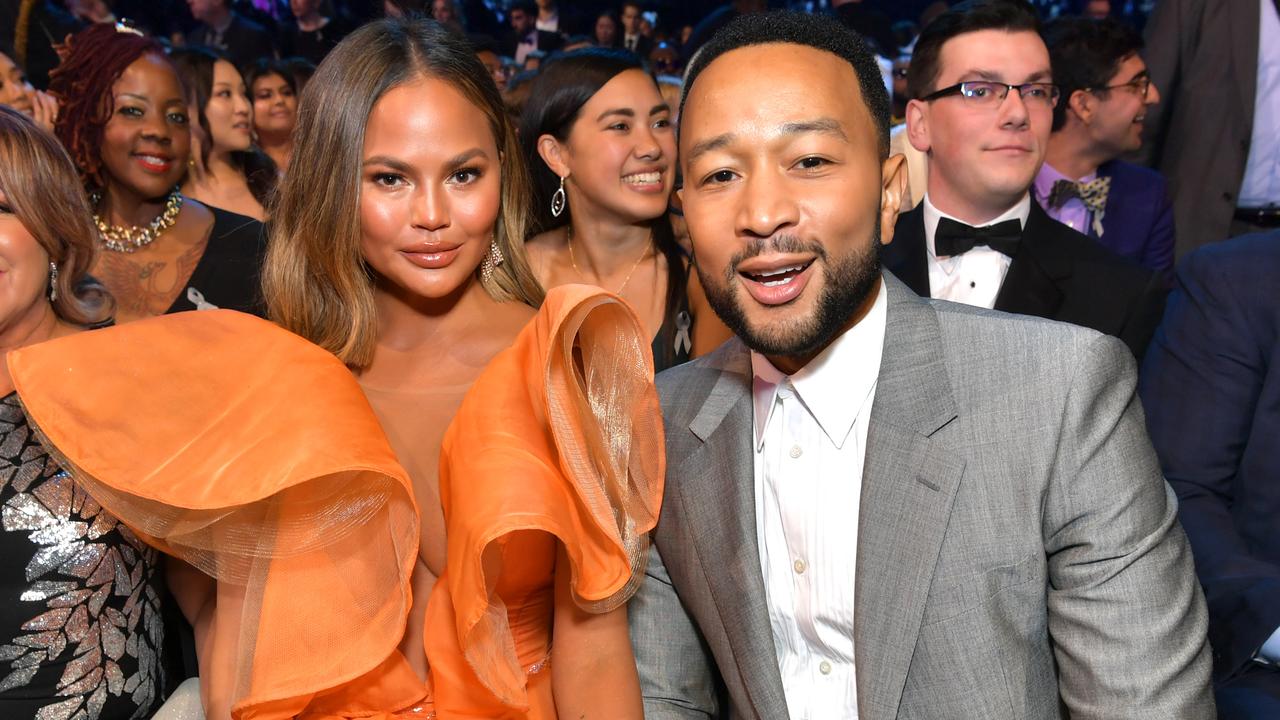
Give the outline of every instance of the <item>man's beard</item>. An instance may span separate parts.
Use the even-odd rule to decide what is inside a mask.
[[[731,259],[723,275],[718,278],[699,265],[698,272],[707,300],[718,317],[752,350],[771,357],[803,357],[815,354],[837,337],[871,294],[881,277],[880,234],[878,222],[873,231],[869,249],[863,253],[852,252],[833,263],[822,244],[803,241],[790,234],[763,240],[755,240]],[[822,263],[823,287],[810,316],[783,323],[771,323],[759,328],[752,328],[740,303],[735,283],[738,277],[736,269],[742,262],[770,250],[779,253],[810,253],[816,256],[815,263]]]

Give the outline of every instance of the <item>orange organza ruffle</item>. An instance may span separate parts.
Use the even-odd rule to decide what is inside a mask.
[[[538,316],[523,330],[511,348],[496,357],[472,386],[446,433],[441,456],[440,489],[448,536],[447,568],[435,587],[428,607],[426,648],[432,671],[435,708],[440,718],[548,718],[549,688],[544,675],[529,675],[526,634],[512,634],[507,602],[527,602],[527,592],[503,598],[497,588],[514,585],[503,575],[522,572],[526,566],[505,542],[524,531],[547,532],[561,543],[571,566],[573,598],[584,609],[602,613],[625,603],[643,578],[648,533],[656,524],[665,474],[663,435],[649,344],[634,314],[623,301],[594,287],[571,284],[550,291]],[[542,687],[541,702],[530,702],[529,682]],[[514,582],[516,591],[536,588],[539,578],[529,578],[527,583]],[[549,589],[551,578],[539,579]]]
[[[267,322],[226,310],[171,315],[60,339],[9,354],[10,371],[30,417],[53,452],[100,503],[150,542],[220,580],[245,588],[245,601],[232,617],[217,616],[237,659],[235,718],[400,718],[428,693],[397,651],[411,601],[409,587],[420,535],[412,491],[353,376],[334,356]],[[549,534],[562,544],[571,566],[573,599],[586,609],[603,612],[623,604],[642,579],[648,532],[656,523],[664,476],[663,436],[648,344],[635,316],[620,300],[594,287],[568,286],[550,291],[540,313],[476,380],[445,436],[440,479],[448,536],[447,568],[430,598],[425,642],[439,720],[458,718],[547,718],[549,712],[530,711],[530,694],[550,702],[550,672],[528,674],[526,635],[513,636],[505,598],[496,591],[531,566],[502,552],[504,541],[527,530]]]
[[[218,579],[244,588],[244,604],[217,605],[215,642],[229,643],[235,660],[235,718],[292,718],[312,706],[354,717],[409,706],[426,692],[396,649],[404,633],[419,534],[412,489],[350,371],[331,354],[263,320],[230,311],[203,311],[170,315],[59,339],[10,353],[7,363],[29,417],[49,448],[97,501],[153,544]]]

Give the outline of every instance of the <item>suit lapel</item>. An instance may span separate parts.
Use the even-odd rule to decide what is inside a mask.
[[[917,207],[906,213],[901,214],[895,224],[893,241],[883,249],[884,266],[920,297],[930,297],[927,253],[923,217],[923,201]]]
[[[958,415],[942,358],[943,349],[936,313],[930,305],[910,295],[908,289],[887,276],[889,295],[888,323],[881,369],[871,416],[861,492],[857,554],[855,616],[855,658],[860,717],[867,720],[896,717],[935,566],[964,465],[933,437]]]
[[[1063,294],[1057,282],[1071,272],[1070,267],[1054,261],[1046,246],[1051,241],[1049,237],[1056,229],[1050,223],[1056,223],[1032,200],[1030,212],[1016,256],[1012,260],[996,298],[994,309],[1006,312],[1049,318],[1054,318],[1063,300]]]
[[[711,508],[722,521],[690,523],[698,554],[733,653],[735,668],[721,668],[722,672],[737,671],[758,717],[765,720],[788,717],[768,612],[756,534],[750,354],[739,342],[735,343],[716,383],[703,406],[688,427],[704,444],[682,460],[674,476],[683,479],[678,486],[686,517],[705,517]]]

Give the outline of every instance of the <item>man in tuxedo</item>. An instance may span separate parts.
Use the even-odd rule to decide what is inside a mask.
[[[641,34],[641,26],[643,11],[639,1],[629,1],[622,4],[619,16],[623,32],[622,47],[636,54],[642,58],[647,58],[652,46],[652,39]]]
[[[1033,185],[1033,196],[1050,217],[1097,240],[1103,246],[1169,278],[1174,262],[1174,220],[1164,178],[1156,171],[1117,159],[1123,154],[1137,150],[1142,144],[1142,123],[1150,107],[1160,102],[1159,89],[1152,83],[1141,55],[1142,38],[1132,27],[1110,18],[1096,20],[1080,17],[1061,17],[1047,24],[1044,34],[1060,99],[1054,110],[1053,124],[1046,157]]]
[[[738,336],[708,355],[658,375],[666,438],[667,484],[645,581],[628,610],[648,720],[707,717],[1037,720],[1059,718],[1213,718],[1205,611],[1175,507],[1143,429],[1133,359],[1121,342],[1088,329],[920,298],[879,267],[877,249],[891,238],[905,182],[902,157],[888,155],[889,100],[874,57],[861,40],[830,17],[772,12],[738,18],[706,44],[687,73],[681,116],[682,199],[700,279],[712,308]]]
[[[528,54],[535,51],[549,53],[562,48],[564,38],[558,33],[537,29],[538,8],[533,0],[519,0],[511,5],[509,16],[512,30],[504,42],[503,54],[516,60],[517,65],[523,66]]]
[[[1030,188],[1044,158],[1058,93],[1038,20],[1030,8],[1018,2],[994,2],[949,10],[925,27],[918,39],[908,73],[907,137],[913,147],[927,154],[929,167],[925,197],[919,206],[899,218],[893,243],[886,249],[884,265],[920,295],[1073,323],[1120,337],[1140,359],[1162,312],[1165,289],[1160,276],[1122,258],[1078,232],[1052,220],[1031,198]]]
[[[1280,300],[1274,288],[1280,273],[1280,230],[1210,244],[1190,253],[1181,261],[1167,313],[1144,363],[1140,393],[1147,411],[1147,425],[1168,481],[1179,497],[1180,517],[1190,539],[1209,612],[1209,635],[1214,654],[1218,704],[1222,717],[1237,720],[1270,720],[1280,717],[1280,563],[1280,529],[1275,508],[1280,501],[1280,313]]]
[[[187,0],[192,15],[200,24],[186,36],[187,45],[202,45],[222,51],[233,64],[240,68],[244,68],[262,58],[276,57],[276,50],[271,34],[261,25],[235,12],[231,7],[231,0]]]
[[[1146,61],[1153,81],[1160,89],[1164,100],[1145,116],[1147,139],[1140,157],[1168,178],[1175,209],[1178,258],[1194,248],[1232,236],[1280,227],[1280,105],[1280,7],[1275,0],[1240,0],[1225,3],[1212,0],[1161,0],[1155,4],[1146,27]]]

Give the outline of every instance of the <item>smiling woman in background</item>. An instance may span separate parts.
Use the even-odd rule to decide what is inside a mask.
[[[568,53],[548,64],[534,81],[521,118],[520,134],[535,182],[535,207],[540,233],[528,241],[530,263],[545,288],[578,282],[596,285],[625,299],[636,311],[647,330],[658,372],[713,349],[730,335],[706,303],[688,254],[677,243],[666,214],[676,172],[676,150],[673,111],[634,55],[625,51],[594,48]]]
[[[189,115],[198,121],[192,125],[193,141],[187,175],[182,186],[183,194],[206,205],[261,220],[267,218],[265,209],[278,177],[274,163],[253,145],[254,106],[239,72],[228,60],[205,48],[182,48],[170,53],[187,90]]]
[[[41,128],[51,131],[58,112],[57,101],[47,93],[35,90],[29,82],[22,68],[18,66],[14,60],[4,53],[0,51],[0,105],[7,105],[32,118]]]
[[[54,131],[76,164],[90,199],[100,239],[100,252],[93,271],[117,300],[118,323],[182,310],[224,308],[261,313],[258,279],[264,242],[262,225],[251,218],[212,208],[184,197],[178,188],[190,157],[191,134],[188,101],[176,69],[159,44],[136,33],[100,23],[73,35],[63,48],[64,60],[51,74],[50,91],[63,105]]]

